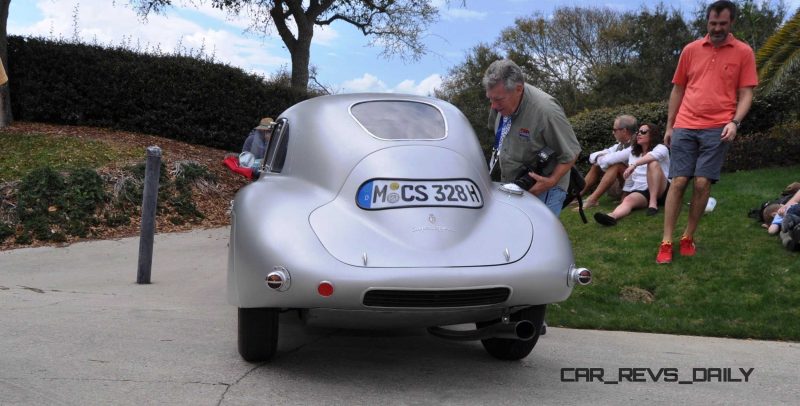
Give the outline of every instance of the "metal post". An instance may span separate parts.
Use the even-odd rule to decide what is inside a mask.
[[[142,214],[140,230],[140,239],[137,278],[137,284],[149,284],[150,282],[155,226],[155,219],[157,203],[160,170],[161,154],[161,149],[157,146],[152,146],[147,148],[147,155],[142,207]]]

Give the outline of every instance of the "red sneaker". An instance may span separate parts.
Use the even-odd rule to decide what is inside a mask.
[[[696,248],[693,239],[685,236],[680,239],[680,255],[685,256],[694,256],[696,252]]]
[[[672,242],[662,242],[660,246],[659,251],[657,255],[656,262],[659,264],[663,264],[670,263],[672,259],[673,252],[672,247]]]

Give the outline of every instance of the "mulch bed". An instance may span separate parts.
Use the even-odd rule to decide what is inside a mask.
[[[166,216],[156,216],[156,233],[180,232],[198,228],[211,228],[229,225],[229,209],[231,201],[238,190],[250,182],[240,176],[232,173],[221,163],[226,153],[232,152],[203,146],[188,144],[166,138],[129,132],[90,127],[54,125],[38,123],[16,122],[7,128],[9,131],[38,133],[54,137],[75,137],[80,139],[100,141],[116,147],[141,150],[141,159],[128,162],[116,162],[97,169],[98,173],[112,177],[122,173],[125,167],[146,161],[146,147],[155,145],[161,148],[163,161],[167,170],[171,170],[175,162],[191,160],[206,166],[217,176],[217,182],[202,190],[193,189],[194,203],[205,218],[196,222],[176,225],[167,220]],[[92,229],[90,238],[67,237],[66,243],[57,243],[37,240],[28,245],[15,244],[13,236],[0,244],[0,250],[5,250],[26,247],[49,246],[61,246],[80,241],[138,236],[140,219],[132,217],[130,224],[112,228],[102,224]]]

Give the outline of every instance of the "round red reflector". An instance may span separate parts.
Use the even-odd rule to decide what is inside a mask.
[[[318,286],[318,292],[321,296],[326,297],[328,297],[332,295],[334,291],[334,288],[331,282],[323,281]]]
[[[279,289],[283,285],[283,281],[280,275],[275,274],[271,274],[267,277],[266,281],[267,285],[271,288],[275,289]]]

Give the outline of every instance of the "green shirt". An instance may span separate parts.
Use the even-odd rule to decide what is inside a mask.
[[[512,182],[523,168],[524,163],[530,164],[534,162],[536,152],[547,146],[555,151],[555,158],[558,163],[569,163],[576,159],[581,150],[580,146],[573,130],[562,108],[556,99],[539,89],[526,83],[521,101],[515,113],[512,114],[512,122],[510,130],[501,143],[499,161],[502,182]],[[488,124],[489,128],[496,132],[501,120],[500,114],[491,109],[489,116]],[[556,184],[566,191],[569,184],[569,171]]]

